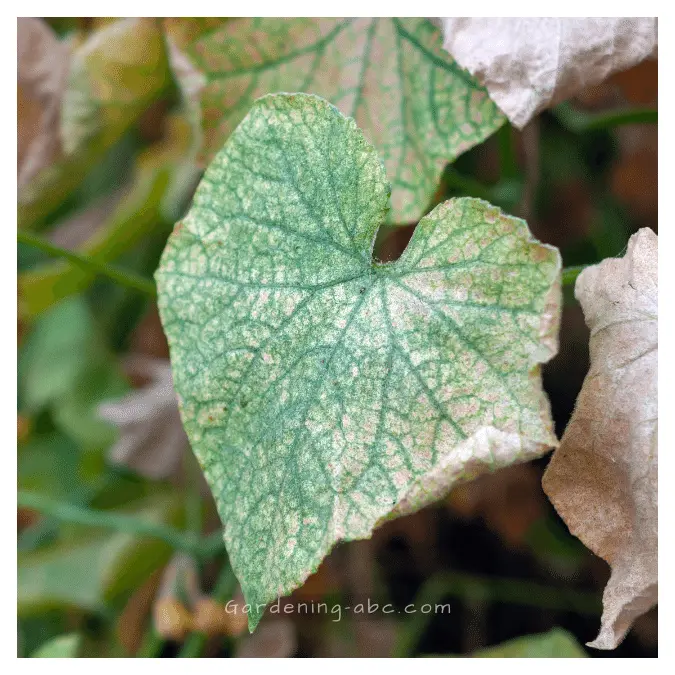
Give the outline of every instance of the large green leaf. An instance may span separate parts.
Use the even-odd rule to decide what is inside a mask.
[[[537,456],[555,443],[547,400],[540,387],[539,365],[555,353],[560,300],[558,251],[533,241],[524,221],[507,216],[483,201],[468,198],[445,202],[421,220],[407,249],[395,264],[372,263],[371,255],[375,233],[385,217],[390,189],[379,156],[354,123],[322,98],[302,94],[268,96],[258,101],[205,173],[188,216],[174,228],[157,273],[160,313],[170,342],[174,376],[185,427],[217,501],[232,564],[248,601],[260,606],[300,585],[337,541],[364,538],[384,519],[415,510],[446,493],[455,481]],[[254,607],[248,619],[254,628],[263,609]]]
[[[417,219],[423,214],[437,187],[443,167],[469,148],[481,142],[503,124],[505,119],[482,87],[441,48],[441,32],[426,19],[304,19],[235,19],[222,24],[197,20],[186,26],[184,20],[167,24],[178,46],[185,50],[197,70],[206,75],[206,86],[201,94],[207,159],[219,148],[260,95],[282,91],[302,91],[323,96],[356,121],[381,154],[393,185],[391,220],[398,223]]]

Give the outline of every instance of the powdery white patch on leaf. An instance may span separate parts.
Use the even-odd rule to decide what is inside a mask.
[[[303,91],[325,97],[356,122],[381,155],[393,186],[391,221],[400,223],[418,219],[432,199],[445,165],[470,148],[484,140],[503,124],[504,118],[482,87],[441,48],[441,31],[426,19],[402,18],[307,19],[243,18],[226,20],[218,26],[212,21],[175,19],[167,21],[165,29],[207,80],[201,96],[205,141],[204,156],[210,160],[260,95],[282,91]]]
[[[656,18],[590,18],[522,17],[500,18],[442,18],[445,49],[487,88],[489,95],[517,128],[523,128],[532,117],[542,110],[573,96],[586,87],[599,83],[613,73],[627,69],[648,57],[656,55],[658,39]]]
[[[232,565],[252,610],[248,617],[253,630],[265,604],[301,585],[338,541],[368,538],[378,522],[418,509],[445,494],[457,481],[540,455],[557,442],[552,430],[548,402],[541,388],[539,366],[555,353],[560,304],[560,259],[557,250],[533,241],[525,223],[478,199],[456,199],[442,204],[421,220],[403,257],[391,264],[372,263],[372,250],[377,229],[385,219],[390,189],[381,160],[355,124],[322,98],[303,94],[283,94],[260,98],[206,171],[189,213],[173,231],[156,274],[160,314],[168,339],[184,425],[216,500]]]
[[[601,649],[613,649],[620,643],[636,618],[657,603],[657,365],[658,353],[657,314],[657,236],[646,227],[631,237],[625,257],[608,259],[583,271],[576,283],[575,293],[581,304],[591,333],[590,344],[591,367],[578,398],[573,416],[544,476],[543,488],[570,529],[587,547],[611,564],[612,573],[604,593],[601,629],[597,639],[588,645]]]
[[[18,162],[17,175],[19,190],[43,169],[53,163],[61,153],[59,132],[60,108],[70,57],[70,50],[67,43],[61,41],[45,21],[34,18],[18,18],[17,29]]]

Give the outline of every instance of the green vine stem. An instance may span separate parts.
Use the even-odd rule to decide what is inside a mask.
[[[595,130],[606,129],[629,124],[658,123],[658,111],[654,109],[636,109],[616,110],[599,113],[589,113],[575,108],[567,102],[556,107],[553,112],[558,121],[567,129],[575,133],[581,133]]]
[[[224,542],[220,531],[205,537],[197,537],[192,533],[186,534],[173,528],[122,514],[88,508],[54,500],[40,495],[19,490],[17,497],[18,506],[33,509],[53,517],[60,521],[94,527],[101,527],[136,535],[153,537],[161,540],[178,550],[184,551],[202,559],[213,557],[224,550]]]
[[[562,285],[565,287],[570,286],[574,287],[576,280],[579,275],[588,265],[581,265],[579,266],[572,266],[564,268],[562,272]]]
[[[40,250],[50,255],[62,258],[92,273],[104,276],[120,284],[141,292],[153,298],[156,297],[156,288],[153,282],[135,273],[97,260],[57,246],[40,236],[23,230],[17,230],[17,241],[24,244]]]

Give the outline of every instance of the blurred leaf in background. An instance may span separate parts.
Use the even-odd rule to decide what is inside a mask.
[[[34,658],[72,658],[76,657],[81,641],[81,636],[75,633],[61,636],[54,638],[47,642],[30,655]]]
[[[110,606],[116,603],[144,580],[151,572],[169,559],[172,550],[166,543],[155,539],[140,539],[134,534],[73,526],[62,532],[59,541],[36,550],[20,554],[18,568],[18,617],[25,617],[56,608],[71,608],[105,614]],[[151,522],[178,524],[182,514],[180,496],[173,493],[158,493],[151,497],[130,503],[121,511]]]
[[[571,634],[561,629],[554,629],[547,633],[525,636],[498,645],[474,652],[468,656],[475,658],[586,658],[588,655]]]

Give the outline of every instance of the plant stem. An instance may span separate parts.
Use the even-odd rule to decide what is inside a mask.
[[[563,103],[555,108],[554,113],[559,122],[570,131],[578,133],[601,129],[606,129],[628,124],[653,123],[658,123],[658,111],[654,109],[638,109],[616,110],[593,114],[575,108],[568,103]]]
[[[184,453],[182,461],[183,461],[184,476],[186,477],[186,514],[187,528],[197,538],[201,537],[203,524],[202,519],[201,476],[201,471],[195,457],[192,453]]]
[[[588,265],[580,265],[578,266],[572,266],[563,268],[562,273],[562,286],[570,286],[574,287],[576,280],[579,275]]]
[[[422,587],[415,598],[414,605],[417,611],[408,622],[404,623],[398,639],[394,656],[401,657],[411,657],[433,616],[432,612],[419,612],[424,604],[432,606],[443,603],[444,598],[450,596],[472,601],[481,600],[511,604],[517,604],[547,609],[584,614],[599,615],[602,610],[601,596],[598,594],[548,586],[537,583],[515,579],[481,576],[455,572],[437,574],[427,581]]]
[[[236,577],[228,560],[224,564],[212,593],[212,598],[218,602],[223,603],[231,598],[236,586]],[[207,634],[200,632],[193,632],[187,639],[178,655],[179,658],[192,658],[200,656],[208,638]]]
[[[173,528],[122,514],[92,509],[58,501],[36,494],[18,491],[18,506],[34,509],[51,516],[61,521],[95,527],[101,527],[139,536],[148,536],[162,540],[175,549],[187,552],[202,559],[214,556],[224,550],[224,544],[220,532],[200,539],[192,534],[185,534]]]
[[[156,297],[156,288],[153,282],[135,273],[97,260],[57,246],[53,244],[44,238],[29,232],[18,230],[17,235],[18,242],[38,249],[52,256],[63,258],[76,265],[90,272],[104,276],[118,283],[143,293],[151,297]]]
[[[513,136],[513,129],[509,123],[505,123],[496,133],[499,148],[500,166],[500,173],[502,178],[511,179],[518,178],[520,171]]]

